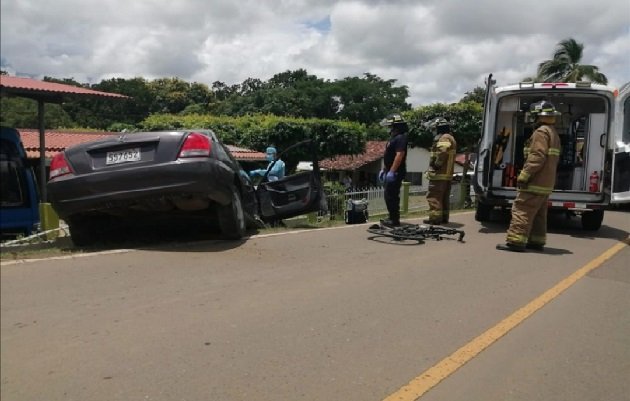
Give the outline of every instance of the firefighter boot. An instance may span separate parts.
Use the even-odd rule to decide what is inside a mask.
[[[536,251],[543,252],[544,250],[544,246],[543,244],[535,243],[527,243],[526,245],[526,249],[534,250]]]
[[[523,245],[519,245],[507,242],[508,243],[502,244],[497,244],[496,247],[497,250],[501,250],[515,252],[524,252],[525,250],[525,246]]]

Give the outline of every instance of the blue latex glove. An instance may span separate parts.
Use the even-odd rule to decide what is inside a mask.
[[[380,170],[378,177],[379,182],[384,182],[385,172],[384,170]]]
[[[390,183],[395,181],[396,179],[397,174],[396,172],[388,171],[385,177],[385,182],[386,182]]]

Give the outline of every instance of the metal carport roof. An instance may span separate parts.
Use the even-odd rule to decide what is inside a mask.
[[[63,102],[64,98],[81,96],[100,97],[123,99],[127,99],[130,97],[120,94],[97,91],[81,87],[20,77],[16,77],[5,75],[0,75],[0,96],[12,97],[11,96],[31,98],[38,102],[38,120],[40,141],[40,194],[42,202],[46,202],[47,198],[46,186],[45,151],[46,147],[45,142],[44,107],[44,103],[59,103]]]

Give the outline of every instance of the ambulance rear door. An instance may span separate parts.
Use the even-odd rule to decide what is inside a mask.
[[[616,100],[614,120],[613,151],[612,186],[611,203],[615,204],[630,203],[630,81],[622,87]]]
[[[491,159],[494,136],[496,111],[496,99],[495,86],[496,82],[492,77],[491,73],[486,80],[486,89],[483,114],[481,138],[478,146],[474,172],[473,185],[476,193],[487,193],[490,179],[490,174],[492,170]]]

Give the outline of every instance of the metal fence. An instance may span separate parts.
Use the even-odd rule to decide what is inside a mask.
[[[383,214],[387,214],[387,210],[384,198],[384,187],[380,186],[379,187],[353,188],[344,192],[333,192],[327,194],[327,204],[328,208],[326,212],[320,212],[318,216],[320,220],[327,218],[331,220],[340,219],[344,218],[345,211],[349,209],[348,201],[367,201],[368,205],[368,212],[370,216]],[[408,194],[405,200],[405,187],[401,188],[401,207],[407,206],[407,210],[403,210],[404,212],[419,211],[428,209],[426,202],[426,191],[420,186],[409,186]]]

